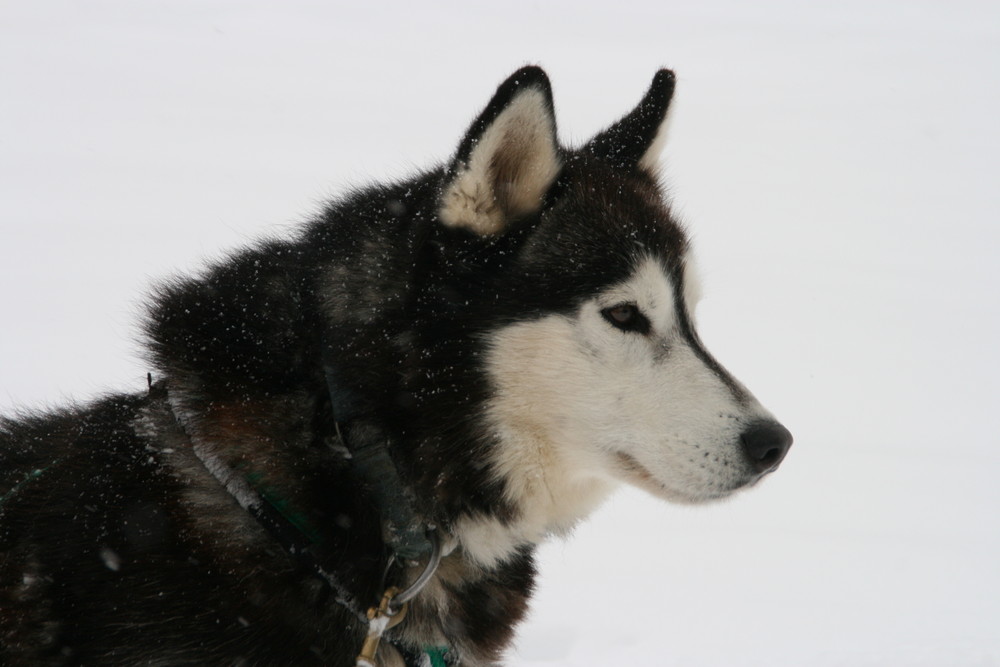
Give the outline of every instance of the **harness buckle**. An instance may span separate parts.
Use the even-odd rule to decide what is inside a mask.
[[[385,631],[397,625],[403,621],[408,609],[408,600],[398,607],[392,605],[393,598],[400,594],[400,589],[396,587],[390,587],[384,593],[378,607],[372,607],[367,611],[368,625],[368,632],[355,662],[356,667],[378,667],[375,658],[382,637]]]

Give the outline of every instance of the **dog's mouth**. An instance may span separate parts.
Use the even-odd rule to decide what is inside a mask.
[[[679,494],[662,483],[644,466],[635,458],[629,454],[619,451],[614,454],[621,473],[625,480],[633,485],[659,497],[677,501],[686,501]]]
[[[639,483],[640,486],[652,485],[662,490],[666,490],[661,483],[656,480],[651,473],[632,456],[620,451],[615,453],[616,460],[623,471],[630,480]]]
[[[680,491],[664,484],[632,455],[619,451],[614,454],[620,472],[626,481],[652,494],[675,502],[688,503],[709,502],[727,497],[740,489],[752,486],[765,475],[754,476],[747,479],[732,480],[728,483],[720,482],[714,485],[703,486],[694,493]]]

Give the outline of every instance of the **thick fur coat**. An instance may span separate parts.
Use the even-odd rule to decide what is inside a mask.
[[[422,570],[422,562],[393,558],[377,496],[358,475],[350,451],[367,444],[386,447],[415,516],[443,534],[443,564],[381,645],[378,658],[383,665],[417,664],[431,646],[451,664],[496,665],[526,610],[534,578],[533,549],[545,536],[570,529],[623,480],[668,499],[694,503],[725,496],[776,468],[792,438],[700,344],[691,314],[696,296],[686,235],[673,218],[654,172],[675,77],[662,69],[636,109],[577,150],[558,144],[550,85],[542,70],[529,66],[511,75],[471,126],[450,163],[396,184],[367,187],[330,204],[322,215],[286,239],[261,242],[189,278],[168,282],[154,295],[145,327],[152,369],[148,393],[110,396],[88,406],[6,420],[0,430],[0,663],[12,665],[352,665],[366,631],[362,614],[390,584],[406,585]],[[325,583],[247,510],[221,480],[240,480],[294,527],[292,552],[303,544],[335,584]]]

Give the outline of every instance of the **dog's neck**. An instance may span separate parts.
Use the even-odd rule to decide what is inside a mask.
[[[451,529],[454,540],[472,560],[484,567],[491,567],[509,558],[523,547],[536,545],[548,537],[566,535],[576,524],[594,511],[617,488],[617,483],[609,478],[584,474],[564,460],[566,456],[555,449],[526,437],[514,439],[501,449],[505,452],[504,460],[497,463],[497,468],[512,496],[517,498],[514,518],[508,519],[495,516],[467,515],[456,521]]]

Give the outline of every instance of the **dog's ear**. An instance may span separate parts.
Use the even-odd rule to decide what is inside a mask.
[[[557,139],[551,89],[547,76],[540,68],[531,66],[520,69],[503,82],[486,108],[472,124],[450,166],[440,200],[439,217],[448,226],[465,228],[481,235],[497,234],[503,231],[511,220],[537,212],[541,207],[543,197],[557,177],[562,165]]]
[[[665,138],[668,111],[675,87],[675,76],[671,70],[662,69],[657,72],[649,89],[637,106],[620,120],[596,136],[582,150],[599,157],[616,167],[630,170],[638,168],[654,173]]]

